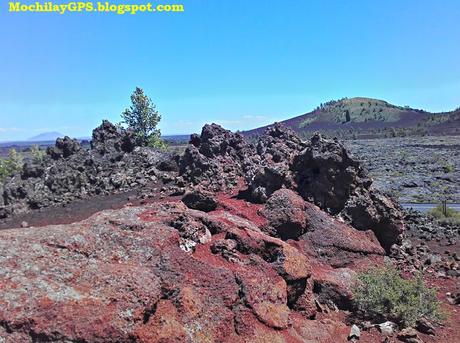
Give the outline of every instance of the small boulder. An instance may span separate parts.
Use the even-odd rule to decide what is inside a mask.
[[[26,162],[23,166],[22,175],[21,175],[23,179],[32,178],[37,178],[41,177],[44,173],[44,167],[41,165],[33,163]]]
[[[263,215],[268,219],[269,223],[277,232],[280,237],[284,240],[297,238],[305,232],[307,223],[307,219],[305,211],[306,209],[304,200],[297,194],[291,190],[285,189],[280,189],[274,193],[268,200],[263,210]]]
[[[376,325],[379,331],[385,336],[392,336],[398,328],[396,324],[390,321],[386,321],[386,322],[379,324]]]
[[[239,261],[239,258],[237,254],[237,244],[234,240],[226,239],[217,239],[211,246],[211,252],[214,254],[219,254],[226,259],[231,262],[235,262]]]
[[[179,157],[177,156],[169,156],[169,158],[167,158],[160,162],[157,166],[157,167],[160,171],[173,172],[177,172],[179,171],[178,162]]]
[[[435,328],[432,322],[431,322],[427,319],[423,317],[416,321],[416,328],[419,332],[430,335],[435,335]]]
[[[460,291],[455,291],[457,292],[450,292],[446,293],[447,301],[452,305],[459,305],[460,303]]]
[[[180,241],[180,248],[185,251],[188,252],[194,251],[196,246],[199,244],[205,244],[211,240],[211,234],[209,230],[199,219],[195,218],[185,215],[180,215],[177,219],[170,224],[179,231]]]
[[[333,268],[325,264],[322,265],[318,264],[312,268],[312,276],[316,298],[321,303],[327,305],[330,309],[352,310],[353,306],[352,300],[353,296],[352,289],[353,283],[356,278],[356,272],[348,268]]]
[[[192,209],[199,210],[205,212],[209,212],[215,210],[217,207],[217,202],[211,193],[203,191],[198,190],[194,190],[185,194],[182,200],[186,206]]]
[[[413,328],[406,328],[399,332],[397,336],[401,341],[408,343],[423,343],[423,342],[418,335],[416,330]]]
[[[348,337],[348,340],[359,340],[360,336],[360,330],[358,326],[354,324],[353,324],[351,328],[350,333]]]

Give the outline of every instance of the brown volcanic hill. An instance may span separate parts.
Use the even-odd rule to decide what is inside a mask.
[[[451,112],[439,113],[432,113],[422,110],[394,105],[382,100],[362,97],[356,97],[330,101],[319,106],[314,111],[280,122],[299,133],[308,137],[310,133],[317,131],[332,134],[343,137],[359,135],[367,137],[405,135],[440,134],[458,134],[460,127],[460,109]],[[267,126],[243,132],[247,136],[260,135],[267,127]]]

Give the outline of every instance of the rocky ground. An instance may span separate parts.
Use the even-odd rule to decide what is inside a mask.
[[[118,128],[105,120],[93,133],[90,149],[84,149],[78,141],[67,137],[57,139],[55,146],[49,147],[43,160],[39,161],[28,160],[20,172],[6,179],[0,186],[0,218],[7,218],[14,214],[26,213],[31,210],[39,210],[55,206],[64,206],[78,199],[86,199],[97,196],[144,189],[163,178],[169,177],[164,173],[178,167],[173,157],[169,154],[151,149],[137,146],[135,137],[132,132]]]
[[[83,152],[72,140],[58,141],[43,163],[32,168],[43,168],[43,174],[30,176],[28,167],[5,182],[3,194],[3,214],[0,235],[0,342],[347,342],[457,342],[460,321],[459,304],[458,227],[441,226],[416,213],[404,213],[399,205],[376,189],[360,163],[350,155],[340,142],[315,135],[310,141],[302,142],[293,132],[278,125],[270,129],[254,144],[249,144],[240,136],[215,125],[206,125],[200,135],[193,135],[183,155],[178,157],[136,147],[129,138],[130,132],[118,131],[106,121],[93,135],[92,149]],[[439,295],[448,318],[443,324],[431,323],[400,331],[391,324],[365,321],[356,316],[351,288],[357,272],[390,260],[407,274],[423,271],[428,283],[439,288]],[[36,210],[31,205],[38,195],[49,199]],[[75,173],[94,182],[73,183]],[[117,186],[112,181],[117,174],[127,181]]]
[[[374,184],[376,188],[387,191],[404,203],[417,203],[421,202],[436,203],[446,200],[455,203],[460,203],[460,136],[429,136],[425,137],[413,137],[359,140],[348,140],[345,144],[356,157],[363,162],[364,166],[368,169],[371,177],[375,180]]]

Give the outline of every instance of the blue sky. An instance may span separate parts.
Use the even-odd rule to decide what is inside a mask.
[[[8,3],[2,2],[0,13],[0,141],[22,139],[47,131],[57,131],[74,136],[88,136],[103,118],[118,122],[121,111],[129,104],[129,96],[136,86],[141,86],[156,104],[163,117],[161,125],[163,134],[178,134],[198,131],[204,122],[217,122],[231,129],[248,129],[310,111],[321,102],[342,97],[365,96],[383,99],[399,105],[407,105],[432,111],[452,110],[460,105],[460,1],[396,0],[376,1],[254,0],[184,0],[185,13],[150,13],[131,15],[69,13],[64,15],[37,13],[7,13]]]

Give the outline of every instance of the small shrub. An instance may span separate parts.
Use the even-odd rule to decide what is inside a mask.
[[[8,159],[6,160],[6,164],[8,171],[10,174],[21,170],[23,165],[23,159],[22,155],[18,153],[15,149],[10,149],[8,156]]]
[[[39,146],[37,145],[32,145],[31,148],[31,154],[32,158],[35,163],[40,163],[43,161],[45,154],[46,154],[44,150],[40,150]]]
[[[443,167],[444,172],[447,173],[451,173],[455,171],[455,166],[452,164],[445,164]]]
[[[0,158],[0,183],[2,183],[4,179],[8,176],[8,169],[7,169],[5,160]]]
[[[161,140],[161,136],[158,132],[158,134],[154,133],[155,134],[151,134],[149,138],[148,136],[147,145],[149,147],[156,148],[161,150],[165,150],[168,148],[168,144],[162,139]]]
[[[18,153],[15,149],[11,149],[9,152],[8,158],[6,159],[0,159],[0,182],[4,182],[2,181],[8,176],[16,172],[18,172],[22,169],[23,165],[23,159],[22,155]]]
[[[427,214],[437,219],[441,222],[447,223],[458,224],[460,223],[460,212],[448,207],[446,209],[446,213],[443,212],[442,205],[438,205],[438,206],[432,209]]]
[[[358,274],[358,278],[353,290],[354,300],[358,309],[365,317],[377,320],[390,320],[395,322],[404,327],[410,326],[414,326],[417,320],[423,317],[433,320],[438,320],[442,319],[442,315],[440,311],[440,304],[436,297],[436,290],[428,288],[424,283],[421,274],[412,279],[407,280],[401,277],[399,273],[394,267],[386,266],[387,267],[374,268],[362,273]]]

